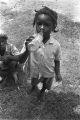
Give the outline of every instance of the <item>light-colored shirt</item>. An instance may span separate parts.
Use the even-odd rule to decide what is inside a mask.
[[[44,77],[50,78],[48,77],[54,77],[54,70],[55,64],[54,60],[56,60],[60,61],[61,57],[61,48],[59,42],[53,38],[53,36],[51,33],[50,39],[44,44],[42,43],[44,42],[42,42],[37,50],[33,52],[31,52],[29,57],[31,58],[28,58],[27,63],[29,63],[28,65],[30,72],[31,77],[36,77],[34,78],[38,77],[39,74]]]

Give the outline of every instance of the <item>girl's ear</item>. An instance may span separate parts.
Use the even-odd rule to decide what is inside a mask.
[[[56,27],[54,30],[54,32],[58,32],[60,30]]]
[[[37,11],[38,10],[34,10],[32,13],[35,15]]]
[[[59,28],[57,26],[53,26],[52,31],[54,32],[58,32],[59,30]]]
[[[35,10],[35,14],[36,13],[39,11]]]

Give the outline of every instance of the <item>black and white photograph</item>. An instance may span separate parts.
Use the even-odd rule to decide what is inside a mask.
[[[0,120],[80,120],[80,0],[0,0]]]

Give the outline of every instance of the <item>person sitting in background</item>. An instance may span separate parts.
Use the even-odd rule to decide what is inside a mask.
[[[12,55],[10,56],[18,55],[19,53],[18,49],[12,44],[8,43],[8,38],[7,34],[2,31],[1,30],[0,37],[0,73],[5,70],[7,69],[7,71],[9,74],[9,76],[10,74],[12,78],[17,84],[18,79],[17,74],[17,68],[18,62],[12,61],[10,62],[9,60],[9,63],[7,59],[4,58],[8,55]],[[0,83],[2,80],[3,79],[0,79]]]

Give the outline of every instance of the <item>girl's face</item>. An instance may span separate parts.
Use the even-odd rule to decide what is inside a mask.
[[[43,34],[44,38],[46,35],[46,37],[50,35],[50,34],[53,29],[53,25],[51,19],[48,15],[42,14],[40,14],[37,19],[36,24],[36,29],[37,33],[41,32],[42,30]]]

